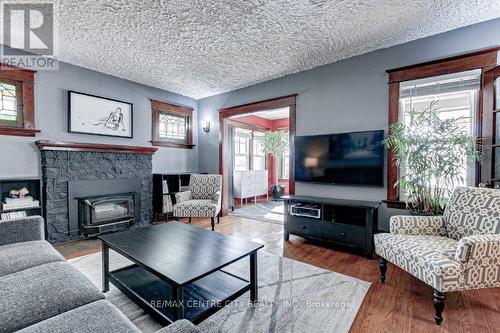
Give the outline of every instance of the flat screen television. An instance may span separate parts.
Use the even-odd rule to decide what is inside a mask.
[[[369,131],[333,134],[309,136],[295,136],[295,181],[335,184],[361,185],[368,186],[383,186],[384,154],[384,148],[381,142],[384,137],[384,130]]]

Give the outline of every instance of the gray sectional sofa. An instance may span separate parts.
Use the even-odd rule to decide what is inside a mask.
[[[44,238],[44,222],[41,217],[35,216],[14,220],[0,221],[0,332],[37,332],[52,333],[75,332],[97,332],[140,333],[140,330],[113,305],[105,299],[104,294],[89,280],[65,260]],[[157,333],[171,333],[175,332],[196,333],[201,332],[187,320],[180,320],[156,332]]]

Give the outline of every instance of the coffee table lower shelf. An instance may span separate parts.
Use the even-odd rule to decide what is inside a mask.
[[[181,303],[176,301],[175,288],[168,282],[163,280],[140,266],[134,264],[129,266],[109,272],[109,281],[158,321],[167,324],[179,319],[178,308]],[[184,318],[196,324],[200,322],[219,310],[225,305],[251,289],[249,281],[218,269],[213,273],[188,284],[182,286],[184,313]]]

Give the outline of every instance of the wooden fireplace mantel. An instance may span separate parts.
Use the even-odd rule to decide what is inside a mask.
[[[142,154],[149,155],[153,155],[157,150],[157,148],[151,147],[132,146],[120,145],[102,144],[86,143],[64,142],[53,141],[43,140],[39,140],[35,142],[40,150],[74,151],[93,152],[121,153]]]

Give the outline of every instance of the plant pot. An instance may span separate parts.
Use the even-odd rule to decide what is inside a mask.
[[[281,198],[284,194],[285,189],[285,185],[277,184],[278,185],[273,185],[271,186],[272,200],[275,201],[279,201],[283,200]]]

